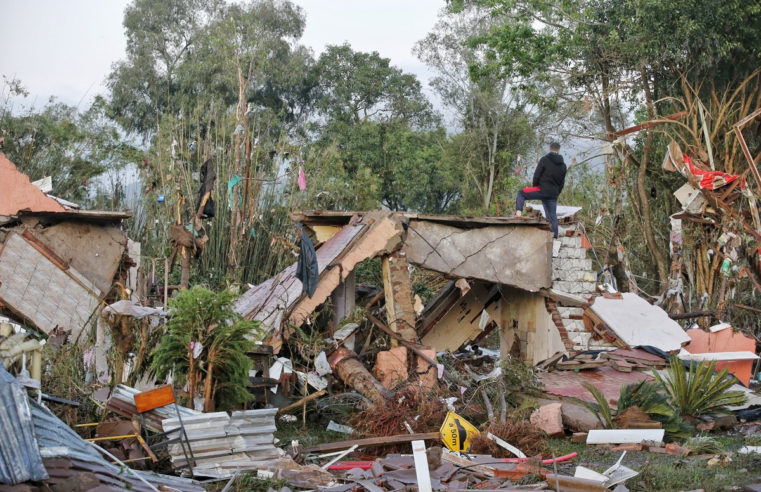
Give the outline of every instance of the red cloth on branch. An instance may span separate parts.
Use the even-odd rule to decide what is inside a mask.
[[[733,175],[718,171],[712,171],[700,169],[696,166],[688,155],[683,155],[684,162],[687,166],[687,170],[694,178],[700,188],[705,189],[714,190],[727,185],[738,179],[742,179],[738,185],[741,190],[745,190],[746,180],[739,175]]]

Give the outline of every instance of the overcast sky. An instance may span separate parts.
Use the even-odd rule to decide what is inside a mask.
[[[77,105],[82,100],[89,102],[94,95],[105,93],[104,82],[112,63],[124,57],[125,41],[122,23],[124,7],[131,2],[124,0],[0,0],[0,75],[19,78],[31,93],[24,103],[43,105],[51,95],[68,104]],[[446,3],[442,0],[294,0],[307,12],[307,26],[301,42],[319,54],[327,44],[339,44],[348,41],[356,51],[377,51],[405,71],[417,74],[426,88],[429,72],[411,53],[414,43],[424,37],[435,24],[437,13]]]

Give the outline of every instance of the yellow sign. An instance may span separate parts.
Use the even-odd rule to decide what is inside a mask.
[[[454,412],[450,410],[447,415],[443,424],[440,430],[442,441],[449,450],[455,452],[465,452],[470,446],[470,440],[480,432],[471,424]]]

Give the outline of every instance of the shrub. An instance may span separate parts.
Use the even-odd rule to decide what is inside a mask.
[[[247,354],[255,345],[251,338],[259,333],[258,322],[244,320],[231,307],[236,295],[227,290],[217,294],[202,287],[197,286],[191,289],[182,291],[178,296],[170,301],[171,317],[167,323],[167,331],[161,342],[153,351],[153,365],[159,378],[164,378],[172,371],[175,381],[181,385],[188,383],[188,406],[192,408],[195,394],[202,394],[204,401],[204,411],[214,411],[215,405],[223,409],[229,409],[250,399],[248,373],[252,364]],[[198,356],[192,356],[192,346],[200,343],[202,348]]]
[[[748,401],[743,391],[729,390],[735,383],[734,379],[728,377],[728,371],[726,367],[714,375],[716,362],[712,360],[711,364],[697,363],[692,363],[688,371],[678,358],[672,357],[665,379],[657,371],[653,373],[656,378],[664,387],[668,393],[671,405],[677,409],[681,415],[693,418],[708,414],[726,414],[730,413],[727,407],[743,405]]]

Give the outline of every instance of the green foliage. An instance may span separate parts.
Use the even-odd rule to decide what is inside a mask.
[[[684,438],[691,436],[694,430],[690,424],[682,419],[678,411],[669,404],[668,396],[664,392],[662,385],[657,382],[649,382],[643,381],[639,383],[627,385],[621,388],[617,412],[619,413],[629,407],[637,406],[654,420],[662,423],[668,437],[675,438],[675,437]]]
[[[220,409],[228,409],[249,400],[248,383],[248,372],[252,366],[247,354],[255,345],[251,338],[258,336],[259,326],[257,322],[243,320],[232,308],[236,295],[226,289],[218,294],[199,286],[180,292],[177,297],[170,300],[171,317],[167,323],[166,334],[159,345],[152,352],[153,360],[152,365],[158,377],[163,379],[172,371],[176,383],[183,385],[190,380],[200,386],[201,371],[208,377],[213,378],[213,382],[206,381],[204,385],[210,385],[212,397]],[[191,342],[203,345],[200,356],[191,361]]]
[[[310,148],[312,188],[310,203],[322,208],[349,209],[387,208],[393,210],[410,210],[435,213],[444,213],[454,208],[462,190],[462,170],[451,160],[445,159],[443,149],[449,144],[445,129],[439,126],[439,118],[422,92],[420,83],[414,75],[404,73],[376,52],[368,53],[354,51],[348,44],[327,47],[311,71],[311,76],[317,85],[314,94],[315,109],[324,119],[314,125],[316,141]]]
[[[614,415],[608,402],[604,395],[598,389],[588,382],[584,382],[583,386],[591,393],[595,400],[595,403],[580,400],[579,403],[592,412],[597,418],[600,423],[607,429],[611,429],[615,427],[613,420]]]
[[[154,135],[161,119],[166,116],[186,116],[200,110],[207,112],[201,119],[203,132],[210,131],[208,125],[217,115],[214,109],[226,109],[237,102],[239,91],[239,75],[244,78],[246,100],[259,109],[265,109],[295,119],[304,101],[307,68],[312,60],[305,49],[295,43],[303,32],[305,18],[302,9],[287,1],[258,0],[242,4],[230,4],[222,0],[179,0],[168,3],[162,0],[135,0],[125,11],[124,25],[127,38],[126,59],[115,63],[108,78],[111,114],[126,131],[148,138]]]
[[[482,214],[490,212],[494,201],[506,191],[501,185],[510,172],[516,168],[521,156],[525,158],[537,141],[537,130],[541,121],[547,116],[516,88],[511,79],[486,76],[475,79],[468,74],[471,64],[486,62],[486,52],[482,49],[466,43],[469,38],[500,24],[502,19],[490,16],[487,10],[474,10],[459,16],[442,12],[433,31],[415,45],[413,53],[434,71],[431,87],[454,118],[458,133],[452,136],[445,150],[446,160],[455,163],[454,167],[464,170],[463,206],[468,213]]]
[[[106,119],[104,103],[99,97],[86,111],[56,101],[52,98],[42,107],[14,107],[10,98],[26,98],[26,91],[17,79],[8,80],[6,77],[2,90],[3,104],[0,108],[0,136],[4,137],[3,151],[22,173],[27,174],[32,181],[52,176],[53,195],[84,205],[100,176],[109,171],[116,172],[137,159],[137,151],[130,145],[123,142],[115,125]],[[110,206],[119,209],[122,204],[111,201]]]
[[[729,389],[735,384],[735,380],[728,376],[728,371],[726,367],[714,374],[716,362],[712,360],[711,364],[692,363],[688,371],[677,357],[672,357],[665,378],[655,371],[653,373],[657,380],[668,391],[671,404],[676,407],[683,416],[697,417],[710,414],[729,414],[728,406],[738,406],[746,403],[747,398],[743,392]]]
[[[595,403],[578,400],[580,404],[592,412],[606,429],[615,428],[615,417],[621,414],[628,408],[636,406],[654,420],[662,423],[667,436],[671,438],[678,437],[685,438],[691,435],[691,426],[680,418],[678,411],[669,405],[668,398],[663,392],[663,388],[660,383],[643,381],[637,384],[626,385],[621,387],[620,393],[615,413],[611,408],[603,393],[587,381],[583,383],[584,387],[594,396]]]
[[[694,436],[687,440],[683,445],[685,447],[691,450],[693,455],[710,454],[719,454],[725,451],[718,440],[712,437],[706,436]]]

